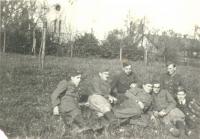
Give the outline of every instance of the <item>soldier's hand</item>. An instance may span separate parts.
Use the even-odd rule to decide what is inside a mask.
[[[159,116],[159,112],[158,111],[154,111],[153,114],[156,118],[157,117]]]
[[[110,95],[108,97],[109,102],[115,104],[117,102],[117,98],[114,97]]]
[[[165,110],[161,110],[158,114],[160,114],[158,115],[162,117],[165,116],[167,114]]]
[[[154,115],[151,115],[150,119],[153,121],[157,120],[156,119]]]
[[[144,105],[141,101],[137,101],[137,102],[141,109],[144,109]]]
[[[53,109],[53,114],[55,115],[59,115],[59,107],[57,106],[56,105]]]
[[[132,83],[130,86],[130,88],[135,88],[137,85],[138,84]]]

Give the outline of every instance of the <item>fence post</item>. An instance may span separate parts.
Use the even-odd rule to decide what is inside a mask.
[[[147,66],[148,62],[148,49],[147,48],[143,49],[145,50],[144,54],[144,58],[145,66]]]
[[[123,48],[121,46],[120,48],[120,61],[122,61],[123,52]]]
[[[72,59],[73,55],[73,44],[71,44],[70,47],[71,51],[70,49],[70,56]]]

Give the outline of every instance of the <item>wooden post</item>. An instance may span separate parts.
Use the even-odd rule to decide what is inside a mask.
[[[120,61],[122,61],[123,53],[123,49],[124,48],[120,47]]]
[[[1,37],[1,33],[2,25],[1,12],[1,0],[0,1],[0,57],[1,57],[2,48]],[[2,58],[0,58],[0,59],[1,59]]]
[[[148,49],[147,48],[143,49],[145,50],[144,54],[144,58],[145,66],[147,66],[148,62]]]
[[[46,45],[45,47],[46,43],[46,34],[47,24],[45,21],[43,24],[42,35],[41,46],[40,47],[39,58],[40,68],[43,69],[44,68],[45,56],[45,49]]]
[[[3,48],[3,53],[5,53],[6,45],[6,28],[4,31],[4,35]]]
[[[70,47],[70,56],[72,59],[73,55],[73,44],[71,44]]]
[[[42,53],[41,56],[42,56],[42,60],[41,63],[42,65],[41,66],[42,66],[42,69],[44,68],[44,60],[45,60],[45,48],[46,48],[46,25],[45,26],[43,30],[43,37],[42,37],[43,45],[42,45]],[[46,23],[45,23],[46,24]]]
[[[33,39],[32,50],[34,57],[36,54],[36,49],[35,51],[36,47],[36,40],[35,29],[34,28],[32,33],[33,35]]]

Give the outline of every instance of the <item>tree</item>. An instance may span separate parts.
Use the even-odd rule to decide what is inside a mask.
[[[84,33],[84,35],[78,35],[75,37],[74,44],[75,50],[76,48],[79,52],[79,54],[87,56],[88,55],[98,55],[99,53],[99,42],[97,38],[95,37],[93,33]]]
[[[24,7],[26,4],[25,0],[19,0],[21,1],[13,0],[14,1],[7,0],[3,0],[5,1],[1,1],[1,16],[2,16],[1,20],[2,26],[1,26],[3,33],[3,52],[7,51],[6,50],[6,43],[7,33],[8,31],[12,32],[18,29],[22,23],[21,21]]]
[[[101,54],[105,57],[116,57],[115,55],[117,54],[115,53],[120,54],[120,59],[121,57],[122,51],[122,47],[124,47],[124,41],[123,43],[124,35],[125,35],[123,31],[124,30],[113,29],[115,30],[113,30],[109,32],[107,37],[103,42],[102,48],[103,50],[103,54]]]

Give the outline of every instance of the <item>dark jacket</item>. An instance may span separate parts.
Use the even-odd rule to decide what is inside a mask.
[[[63,112],[69,112],[75,109],[79,109],[78,100],[79,97],[77,87],[70,81],[69,81],[64,80],[60,81],[58,85],[57,86],[57,87],[53,92],[51,96],[52,103],[53,107],[58,106],[60,107],[60,111]]]
[[[91,83],[89,87],[90,94],[97,94],[107,97],[110,93],[111,87],[108,81],[106,81],[102,80],[99,76],[95,77],[91,80]]]
[[[119,106],[114,108],[114,112],[116,116],[116,117],[121,118],[128,118],[134,116],[141,116],[141,114],[147,112],[151,106],[152,102],[152,96],[149,94],[144,92],[144,90],[140,88],[136,88],[128,90],[125,94],[127,98],[127,99],[122,102]],[[144,105],[144,109],[141,109],[137,101],[141,101]]]
[[[111,93],[115,96],[117,96],[119,94],[124,94],[129,88],[130,90],[130,85],[133,83],[138,83],[138,79],[135,73],[133,72],[129,75],[127,75],[123,70],[122,72],[114,76],[111,83]],[[113,91],[116,89],[116,92]]]
[[[153,98],[153,104],[152,106],[153,110],[158,111],[160,111],[164,109],[167,113],[169,112],[176,107],[176,102],[170,93],[166,90],[160,90],[160,92],[158,94],[154,93],[152,94]]]
[[[181,102],[177,101],[177,106],[185,115],[185,120],[188,127],[189,128],[193,128],[196,126],[194,125],[200,124],[200,102],[198,102],[194,99],[189,98],[187,97],[184,104],[181,104]]]
[[[168,90],[171,95],[175,98],[176,98],[176,95],[175,95],[177,92],[179,87],[184,87],[183,85],[181,76],[178,74],[176,74],[172,76],[167,73],[166,73],[161,76],[160,81],[162,88]]]

